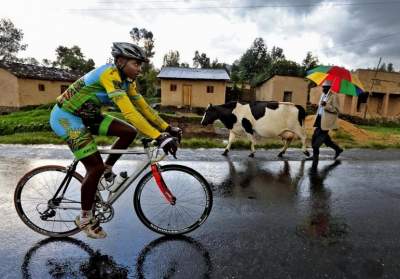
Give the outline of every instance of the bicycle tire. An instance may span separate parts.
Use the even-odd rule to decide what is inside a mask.
[[[166,202],[162,205],[167,207],[171,215],[173,210],[179,212],[178,206],[182,206],[186,201],[187,204],[189,200],[180,200],[181,195],[178,190],[183,188],[179,184],[184,183],[183,178],[188,179],[193,183],[186,183],[186,187],[197,185],[201,186],[200,193],[204,193],[204,206],[196,204],[195,206],[204,207],[203,209],[199,209],[198,217],[192,222],[184,227],[180,228],[167,228],[163,227],[159,224],[155,224],[154,220],[148,216],[148,213],[143,211],[143,189],[149,190],[151,186],[155,191],[155,197],[159,196],[163,200],[163,196],[156,186],[154,179],[150,180],[153,176],[151,171],[144,175],[138,184],[135,191],[133,200],[136,213],[141,222],[149,229],[160,234],[169,235],[182,235],[190,232],[196,229],[205,222],[211,212],[213,201],[211,187],[204,177],[196,171],[188,167],[180,165],[170,165],[160,166],[160,172],[168,187],[175,196],[176,194],[176,205],[171,205]],[[174,185],[175,180],[182,182]],[[182,177],[179,177],[180,174],[186,174]],[[197,181],[198,183],[194,185],[193,181]],[[185,214],[186,209],[181,212]],[[148,185],[149,182],[155,185]],[[171,171],[171,175],[167,174]]]
[[[23,200],[22,196],[25,189],[29,190],[28,187],[32,184],[34,184],[33,178],[37,177],[38,174],[42,174],[48,172],[54,172],[62,174],[65,176],[67,169],[66,167],[55,165],[47,165],[45,166],[39,167],[32,170],[25,174],[19,181],[16,187],[14,194],[14,204],[18,215],[21,219],[28,227],[37,232],[44,235],[52,237],[64,237],[73,235],[79,232],[81,230],[73,223],[71,223],[71,226],[64,231],[51,231],[42,227],[30,219],[33,217],[28,216],[26,209],[24,209]],[[83,177],[79,173],[75,172],[72,174],[72,178],[76,179],[77,183],[81,184]],[[40,203],[36,207],[37,211]],[[79,188],[79,197],[80,195],[80,186]],[[80,206],[80,198],[79,200],[79,208]],[[53,220],[53,228],[55,222]],[[62,215],[58,212],[59,216]],[[67,188],[70,189],[71,187]]]

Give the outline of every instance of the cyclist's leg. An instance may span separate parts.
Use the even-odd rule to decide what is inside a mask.
[[[104,171],[104,164],[100,155],[99,152],[97,152],[89,156],[81,159],[82,164],[86,167],[86,175],[82,183],[81,194],[81,198],[82,210],[87,212],[91,212],[94,203],[97,186],[101,176]]]
[[[112,144],[112,149],[125,149],[132,143],[135,138],[137,134],[135,127],[121,120],[112,117],[108,115],[106,115],[100,125],[99,132],[100,135],[115,136],[119,138]],[[106,166],[112,167],[119,158],[120,158],[121,154],[110,154],[106,160],[105,163]]]
[[[84,124],[81,118],[76,116],[61,109],[56,105],[52,112],[50,120],[50,124],[55,133],[65,140],[76,158],[80,160],[84,165],[87,171],[81,187],[81,203],[82,209],[81,216],[77,218],[80,227],[91,237],[105,237],[105,233],[98,225],[94,226],[91,222],[92,218],[92,210],[94,203],[97,185],[104,170],[104,165],[101,157],[97,149],[97,146],[90,132]]]
[[[76,219],[76,223],[89,237],[96,238],[102,238],[106,237],[106,233],[99,224],[98,220],[95,220],[92,215],[92,211],[95,201],[95,197],[97,188],[100,178],[104,171],[104,164],[99,152],[97,152],[80,160],[85,167],[87,172],[85,177],[82,183],[81,192],[81,198],[82,208],[81,215]]]

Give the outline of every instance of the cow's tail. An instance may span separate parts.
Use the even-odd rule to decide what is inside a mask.
[[[298,110],[298,120],[301,126],[303,126],[305,122],[306,112],[304,108],[300,105],[296,105],[296,106]]]

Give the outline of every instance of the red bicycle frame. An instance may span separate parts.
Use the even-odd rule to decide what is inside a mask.
[[[161,175],[158,164],[157,165],[156,163],[151,165],[151,170],[154,178],[156,182],[158,187],[165,198],[171,205],[174,205],[176,201],[176,199],[170,191],[167,186]]]

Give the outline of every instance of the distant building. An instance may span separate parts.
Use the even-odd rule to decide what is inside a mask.
[[[354,116],[370,118],[382,117],[385,118],[400,118],[400,73],[394,72],[377,72],[374,70],[370,70],[358,69],[353,74],[357,76],[364,86],[366,93],[358,97],[339,94],[341,113]],[[311,103],[318,104],[322,91],[321,87],[316,87],[311,89],[310,96]]]
[[[308,86],[308,82],[303,78],[292,76],[275,75],[259,83],[255,88],[255,97],[257,101],[272,101],[291,102],[304,107],[305,108],[307,104]]]
[[[204,69],[190,68],[168,67],[163,67],[157,77],[161,79],[161,106],[174,106],[179,108],[184,107],[198,107],[202,108],[207,107],[209,103],[216,104],[221,104],[225,103],[226,85],[230,78],[225,69]]]
[[[71,83],[80,77],[66,70],[25,64],[4,62],[0,62],[0,112],[10,111],[14,111],[26,106],[46,104],[47,103],[55,102],[56,97],[64,91],[69,85]]]

